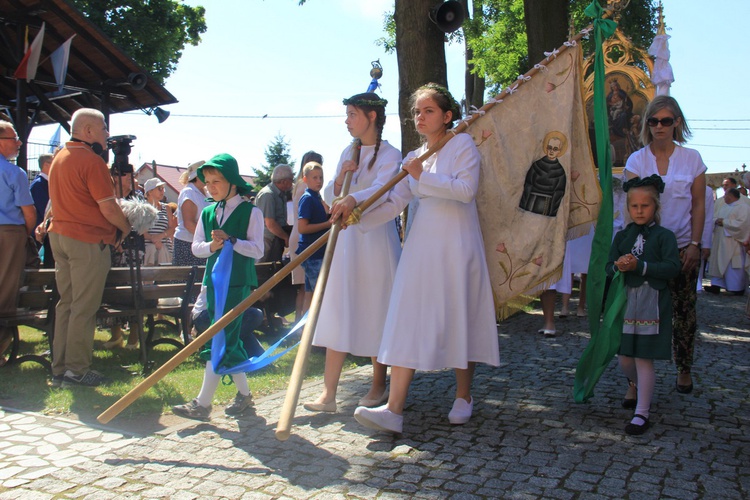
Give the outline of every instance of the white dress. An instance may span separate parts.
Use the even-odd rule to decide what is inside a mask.
[[[366,211],[362,218],[363,223],[349,227],[340,232],[334,254],[312,344],[359,356],[373,357],[378,354],[389,297],[401,250],[395,219],[400,211],[397,206],[383,224],[372,225],[364,224],[370,211],[384,202],[385,197]],[[349,193],[360,203],[366,199],[397,174],[401,160],[401,153],[386,141],[382,141],[375,164],[368,170],[368,164],[373,155],[374,146],[363,146],[360,155],[359,168],[353,175]],[[351,145],[343,151],[334,176],[322,193],[329,206],[333,201],[334,182],[340,171],[343,161],[351,158]]]
[[[392,292],[378,359],[381,363],[421,370],[437,370],[445,368],[467,368],[470,361],[499,365],[498,337],[493,298],[475,200],[480,174],[480,156],[470,135],[460,133],[423,164],[425,170],[418,181],[408,176],[411,193],[419,198],[419,204],[399,264]],[[409,154],[407,158],[420,155],[426,150],[422,148]]]

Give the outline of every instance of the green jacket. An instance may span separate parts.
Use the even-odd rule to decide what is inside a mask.
[[[205,231],[206,242],[211,240],[211,230],[221,229],[229,235],[243,240],[247,238],[247,230],[254,205],[249,202],[241,202],[221,227],[218,223],[216,213],[218,203],[205,208],[201,215]],[[255,268],[255,259],[233,252],[232,271],[229,286],[249,286],[257,289],[257,278]],[[206,269],[204,279],[204,285],[209,286],[211,273],[220,252],[214,252],[207,260]]]
[[[631,287],[640,287],[646,280],[653,289],[661,290],[666,288],[669,281],[679,275],[682,265],[680,259],[676,238],[673,232],[656,224],[646,227],[631,222],[627,227],[616,234],[610,249],[609,259],[606,265],[606,272],[609,277],[613,276],[615,272],[614,262],[621,256],[631,253],[634,245],[639,234],[643,233],[645,242],[642,255],[636,256],[638,260],[635,271],[623,273],[625,285]],[[644,264],[646,271],[644,275]]]

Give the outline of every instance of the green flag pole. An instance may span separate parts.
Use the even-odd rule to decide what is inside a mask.
[[[620,310],[624,304],[622,295],[614,293],[617,288],[622,289],[622,280],[619,276],[613,282],[607,302],[618,305],[605,320],[605,328],[599,329],[606,278],[605,269],[612,240],[613,218],[612,168],[605,91],[605,77],[603,41],[613,35],[617,26],[614,21],[603,18],[604,9],[600,6],[597,0],[593,0],[584,13],[593,18],[595,49],[594,76],[594,118],[597,160],[600,184],[602,191],[602,201],[593,240],[587,278],[586,299],[591,338],[577,365],[574,384],[574,400],[579,403],[584,402],[592,396],[594,386],[619,348],[619,333],[617,328],[611,328],[621,314]]]

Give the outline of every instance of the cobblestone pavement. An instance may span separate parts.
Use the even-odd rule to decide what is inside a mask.
[[[95,428],[73,421],[0,409],[0,499],[74,498],[78,499],[347,498],[576,498],[599,499],[618,498],[739,499],[750,498],[750,321],[744,315],[745,297],[701,295],[699,302],[700,327],[694,372],[695,391],[688,395],[676,393],[674,367],[668,362],[657,362],[658,381],[652,412],[652,427],[643,437],[629,437],[622,431],[631,414],[620,406],[625,381],[614,361],[605,372],[590,403],[576,405],[570,396],[575,365],[588,339],[586,319],[573,316],[557,322],[565,333],[551,340],[535,333],[542,323],[540,311],[517,315],[499,326],[502,365],[498,368],[478,367],[474,385],[475,411],[468,425],[451,427],[446,419],[453,400],[454,378],[450,372],[416,374],[405,415],[404,435],[396,437],[364,429],[351,417],[358,398],[366,392],[369,366],[344,374],[338,414],[313,414],[299,407],[290,439],[278,442],[274,434],[284,393],[257,400],[254,413],[235,420],[224,417],[221,409],[215,410],[210,423],[186,422],[151,436],[129,436],[103,427]],[[317,396],[320,382],[304,385],[301,403]]]

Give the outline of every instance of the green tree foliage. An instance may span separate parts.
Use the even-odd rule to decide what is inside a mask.
[[[206,31],[205,8],[201,6],[191,7],[174,0],[147,0],[137,1],[115,0],[71,0],[72,4],[78,9],[94,24],[98,27],[157,81],[162,84],[175,69],[184,49],[187,44],[197,46],[201,40],[200,35]]]
[[[256,177],[255,184],[258,190],[271,182],[271,176],[274,168],[278,165],[283,164],[287,164],[294,168],[294,163],[290,158],[289,144],[286,140],[284,136],[279,133],[268,146],[265,151],[266,164],[262,165],[259,169],[252,168]]]
[[[395,40],[396,32],[396,23],[393,15],[393,11],[388,11],[383,14],[383,26],[384,36],[376,40],[375,44],[383,47],[384,51],[389,54],[396,52],[396,44]]]
[[[497,93],[506,85],[516,80],[517,76],[525,72],[538,61],[529,61],[523,0],[483,0],[483,15],[480,19],[474,18],[469,26],[464,27],[467,43],[474,53],[473,59],[474,71],[485,75],[488,89],[493,93]],[[623,33],[631,39],[638,48],[647,49],[653,40],[656,30],[656,8],[652,0],[635,0],[616,18]],[[569,10],[571,19],[560,19],[556,22],[567,26],[572,24],[575,30],[579,31],[590,24],[592,20],[586,17],[583,11],[592,0],[570,0]],[[584,55],[592,52],[591,41],[584,43]],[[547,47],[551,50],[557,47]],[[603,5],[607,2],[600,0]],[[534,0],[543,2],[547,0]]]
[[[483,17],[472,19],[465,32],[467,39],[467,44],[473,51],[473,58],[471,62],[474,66],[473,71],[485,76],[487,85],[494,93],[498,93],[503,84],[507,84],[523,72],[522,68],[528,65],[526,28],[524,22],[524,9],[523,0],[484,0],[484,13]]]

